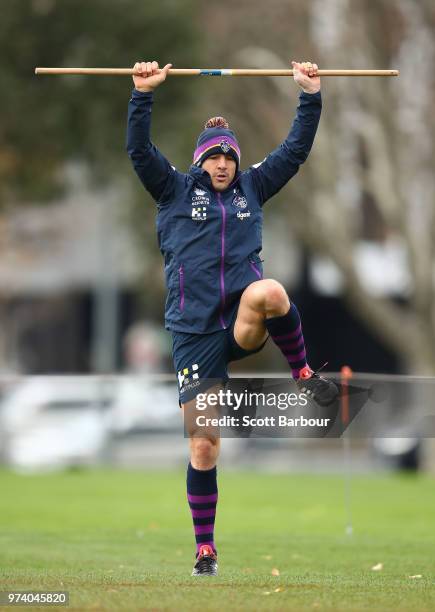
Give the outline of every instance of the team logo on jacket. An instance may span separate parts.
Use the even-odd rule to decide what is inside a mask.
[[[244,209],[247,207],[248,203],[246,197],[240,195],[237,191],[238,190],[234,190],[235,194],[234,199],[233,197],[232,205],[240,209]]]

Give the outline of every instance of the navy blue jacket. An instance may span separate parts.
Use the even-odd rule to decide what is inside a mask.
[[[143,184],[158,204],[157,225],[159,246],[164,258],[167,293],[165,312],[165,328],[175,331],[204,334],[227,328],[237,308],[242,293],[249,284],[262,278],[262,266],[259,254],[262,248],[262,205],[283,187],[296,173],[299,167],[306,159],[312,146],[321,112],[321,95],[301,93],[297,114],[286,140],[259,164],[237,173],[232,184],[224,192],[216,192],[212,186],[210,175],[199,167],[191,166],[188,173],[182,173],[175,169],[150,141],[151,114],[153,95],[134,90],[129,103],[128,118],[127,149],[135,170]]]

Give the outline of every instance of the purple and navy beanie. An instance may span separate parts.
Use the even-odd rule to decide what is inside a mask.
[[[236,173],[239,168],[240,160],[241,156],[240,149],[237,139],[233,131],[229,129],[229,123],[222,117],[214,117],[206,121],[205,128],[199,136],[193,158],[194,165],[201,166],[204,161],[210,156],[219,153],[223,153],[232,156],[236,163]]]

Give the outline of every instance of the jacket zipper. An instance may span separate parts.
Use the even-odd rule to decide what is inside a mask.
[[[180,297],[179,308],[183,313],[184,307],[184,272],[183,265],[180,265],[178,272],[179,274],[179,279]]]
[[[220,193],[218,193],[217,196],[219,204],[221,208],[222,217],[221,240],[221,251],[220,274],[220,290],[221,296],[220,323],[222,328],[226,329],[226,324],[223,316],[225,305],[225,288],[224,269],[225,247],[225,237],[226,215],[225,207],[224,207]]]

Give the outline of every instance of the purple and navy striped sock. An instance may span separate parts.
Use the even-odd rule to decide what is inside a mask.
[[[300,371],[307,366],[305,345],[303,336],[300,316],[297,307],[292,303],[290,308],[286,315],[266,319],[265,325],[268,330],[271,337],[284,355],[291,367],[293,379],[298,379],[300,375]]]
[[[209,470],[198,470],[192,467],[189,461],[187,472],[187,496],[192,515],[197,548],[197,554],[201,545],[209,544],[216,553],[214,542],[214,525],[218,495],[217,482],[217,472],[216,467]]]

